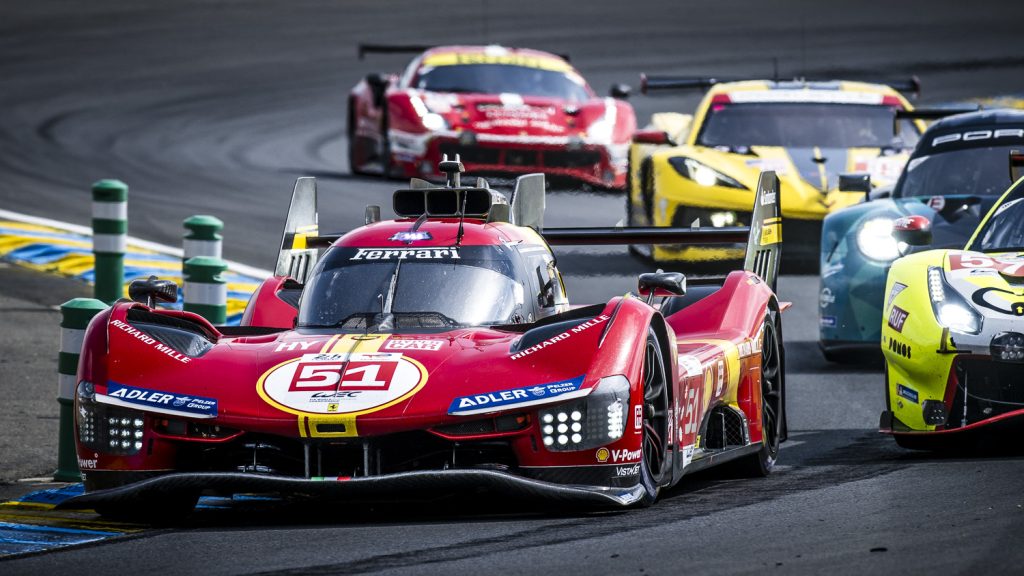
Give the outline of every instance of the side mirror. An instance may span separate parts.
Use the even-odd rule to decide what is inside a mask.
[[[674,143],[666,131],[659,130],[638,130],[633,134],[632,141],[635,143],[657,145],[674,145]]]
[[[870,201],[888,198],[892,197],[893,185],[886,185],[875,189],[867,193],[864,201]]]
[[[379,107],[383,104],[384,98],[384,94],[390,82],[389,75],[378,73],[370,73],[365,78],[365,80],[370,89],[373,96],[375,106]]]
[[[838,189],[843,192],[860,192],[869,193],[872,189],[870,175],[866,173],[839,174]]]
[[[612,98],[623,100],[627,99],[631,96],[632,88],[628,84],[620,83],[616,83],[611,86],[609,93]]]
[[[899,242],[905,243],[910,246],[925,246],[930,245],[932,240],[931,221],[926,217],[919,215],[913,215],[900,218],[895,221],[893,227],[893,237]]]
[[[677,272],[664,272],[659,270],[658,272],[641,274],[638,278],[638,292],[641,296],[645,296],[648,304],[652,303],[655,297],[683,296],[686,292],[686,278],[684,274]]]
[[[175,283],[169,280],[160,280],[155,276],[151,276],[145,280],[135,280],[130,283],[129,288],[129,296],[133,301],[145,304],[150,307],[155,307],[157,302],[162,302],[173,303],[177,301],[178,287]]]

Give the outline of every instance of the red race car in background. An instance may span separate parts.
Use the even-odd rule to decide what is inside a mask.
[[[76,439],[86,492],[61,506],[92,508],[108,516],[164,520],[190,511],[201,493],[273,493],[353,500],[412,499],[479,491],[599,507],[649,504],[687,473],[732,460],[753,476],[770,474],[786,434],[780,304],[774,292],[781,235],[776,176],[765,172],[755,195],[751,228],[543,228],[544,176],[520,176],[510,201],[480,180],[474,188],[459,185],[460,162],[444,161],[449,186],[436,188],[421,179],[393,196],[397,220],[380,221],[378,206],[367,207],[367,225],[340,236],[317,235],[315,180],[305,177],[296,184],[276,273],[253,295],[240,327],[215,327],[196,314],[155,308],[155,302],[177,298],[174,283],[153,279],[132,283],[132,301],[121,300],[92,320],[85,336],[77,378]],[[641,274],[637,293],[586,306],[570,306],[550,244],[731,243],[749,237],[746,266],[711,284],[686,287],[686,278],[679,272]]]
[[[636,125],[634,110],[626,101],[630,87],[618,84],[611,88],[611,97],[600,98],[565,58],[541,51],[495,46],[443,46],[430,48],[410,46],[359,45],[360,59],[367,53],[419,52],[401,75],[371,73],[351,91],[348,102],[349,166],[354,174],[380,173],[395,178],[414,177],[441,178],[436,166],[444,154],[459,154],[468,171],[478,175],[515,175],[540,172],[601,188],[622,189],[625,185],[628,148]]]

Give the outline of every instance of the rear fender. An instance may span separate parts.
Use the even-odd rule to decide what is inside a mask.
[[[293,284],[301,291],[301,286],[288,277],[274,276],[263,281],[259,287],[250,298],[242,317],[240,324],[244,326],[262,326],[289,329],[293,328],[297,315],[297,307],[283,297],[286,292],[296,289]]]

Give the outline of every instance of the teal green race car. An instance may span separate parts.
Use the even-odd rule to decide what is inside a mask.
[[[901,254],[901,247],[892,235],[895,219],[912,215],[925,216],[932,221],[933,239],[932,248],[962,248],[999,196],[1008,187],[1007,158],[1011,149],[1024,149],[1024,112],[1012,110],[989,110],[951,116],[937,121],[923,135],[895,186],[891,190],[879,189],[869,194],[866,201],[830,214],[824,219],[820,255],[819,344],[826,360],[841,361],[880,351],[881,328],[879,321],[886,298],[885,283],[890,266]]]

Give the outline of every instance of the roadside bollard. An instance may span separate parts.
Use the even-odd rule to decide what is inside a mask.
[[[184,310],[199,314],[215,325],[223,325],[226,321],[227,284],[220,274],[227,270],[227,265],[222,259],[203,256],[199,256],[186,260],[183,273],[184,281]]]
[[[193,257],[202,256],[217,258],[222,258],[222,237],[220,232],[223,228],[223,222],[214,216],[204,215],[195,215],[183,220],[183,226],[187,230],[183,243],[183,262]]]
[[[99,300],[86,298],[75,298],[60,305],[61,319],[60,349],[58,357],[58,372],[59,436],[57,469],[52,477],[57,481],[76,482],[81,481],[76,452],[74,429],[74,399],[77,383],[77,368],[86,328],[93,317],[108,306]]]
[[[124,272],[124,257],[126,249],[127,221],[127,202],[128,186],[119,180],[101,180],[94,183],[92,187],[93,198],[92,209],[93,249],[95,260],[94,268],[95,272],[94,291],[95,298],[110,304],[123,296]]]

